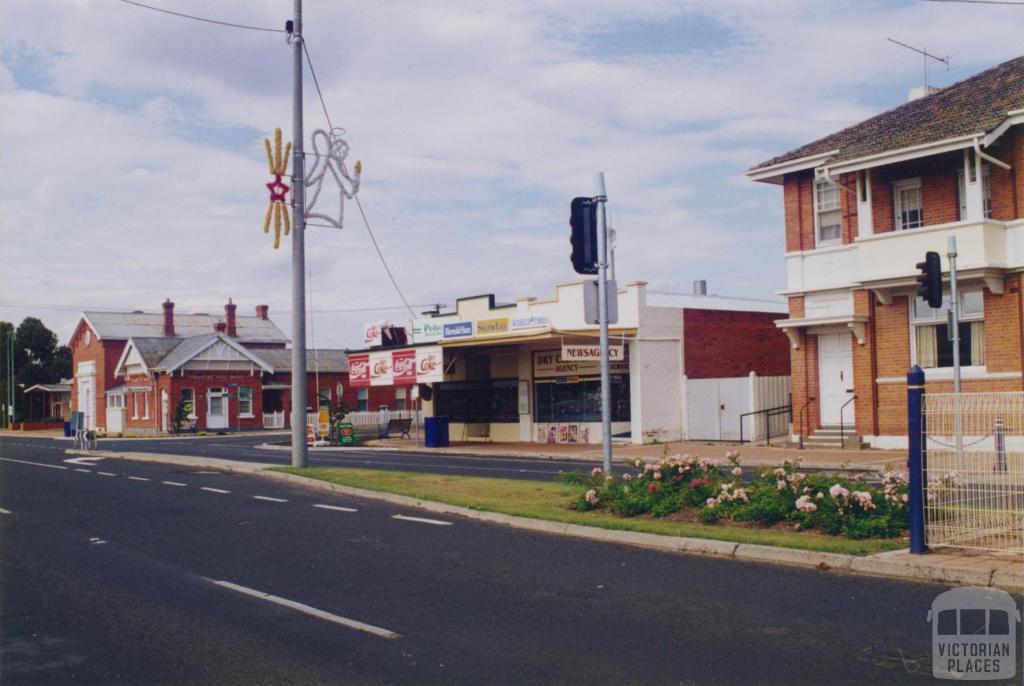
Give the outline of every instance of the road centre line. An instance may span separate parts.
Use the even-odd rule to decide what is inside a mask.
[[[231,492],[228,490],[221,489],[210,487],[201,487],[201,490],[214,493],[223,494],[228,494]]]
[[[55,465],[21,460],[9,458],[0,458],[0,461],[4,461],[9,462],[29,465],[42,467],[61,470],[67,470],[68,467],[61,465]]]
[[[113,477],[117,475],[115,473],[105,472],[100,471],[96,474],[104,476]]]
[[[252,498],[259,500],[267,501],[271,502],[284,503],[288,502],[288,500],[279,498],[257,495],[252,496]]]
[[[141,481],[150,481],[150,479],[145,477],[132,476],[128,476],[128,479],[132,480]]]
[[[313,507],[318,508],[336,511],[347,512],[357,512],[358,510],[354,508],[345,507],[322,504],[314,504]]]
[[[400,634],[389,630],[330,613],[307,605],[252,589],[226,581],[206,578],[206,580],[216,585],[253,597],[283,606],[314,617],[383,638],[390,639],[399,638]]]
[[[165,485],[180,487],[185,487],[188,485],[185,483],[170,481],[162,481],[161,483]]]
[[[92,470],[81,468],[74,468],[74,471],[86,473],[92,473]]]
[[[437,520],[404,515],[400,514],[396,514],[391,517],[393,519],[421,523],[443,526],[450,526],[454,523],[447,521]]]
[[[3,508],[0,508],[0,514],[4,514],[8,515],[12,514],[12,512]]]

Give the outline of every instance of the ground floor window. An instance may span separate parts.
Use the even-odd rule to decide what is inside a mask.
[[[407,389],[404,387],[396,387],[395,394],[395,398],[396,410],[402,411],[407,409]]]
[[[601,383],[599,379],[567,383],[535,382],[535,413],[534,420],[538,422],[601,422]],[[630,421],[630,395],[628,375],[611,375],[611,386],[612,421],[619,422]]]
[[[364,412],[368,411],[368,388],[359,388],[357,391],[357,404],[356,411],[360,412]]]
[[[435,384],[435,396],[434,415],[439,416],[448,416],[451,422],[472,423],[518,423],[518,379],[496,379],[481,381],[448,382]]]
[[[239,415],[245,417],[249,417],[253,416],[252,412],[253,408],[252,401],[252,388],[243,386],[239,388],[238,395],[238,407]]]
[[[181,391],[180,403],[186,417],[191,420],[196,419],[195,410],[195,396],[194,389],[190,388],[183,388]]]

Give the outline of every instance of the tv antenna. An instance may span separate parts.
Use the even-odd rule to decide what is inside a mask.
[[[941,57],[930,53],[924,48],[918,48],[888,37],[888,41],[905,48],[920,54],[923,56],[924,77],[924,82],[926,93],[929,86],[928,79],[928,62],[929,58],[945,65],[948,72],[950,56]]]

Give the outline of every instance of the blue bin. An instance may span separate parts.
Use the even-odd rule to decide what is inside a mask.
[[[73,437],[72,426],[70,421],[66,421],[63,423],[64,437]]]
[[[450,446],[449,435],[449,417],[428,417],[424,419],[424,446],[433,448],[446,447]]]

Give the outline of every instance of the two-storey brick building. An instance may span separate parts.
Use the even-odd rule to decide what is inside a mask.
[[[947,322],[948,288],[943,306],[934,310],[916,295],[916,265],[929,250],[939,252],[948,275],[947,240],[957,237],[960,296],[960,348],[964,391],[1022,390],[1023,279],[1024,263],[1024,60],[1022,56],[765,162],[747,171],[750,179],[782,185],[785,214],[785,242],[790,319],[777,322],[791,342],[794,433],[806,435],[843,423],[878,448],[906,446],[906,372],[914,363],[925,369],[929,391],[951,390],[953,357]]]

